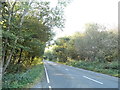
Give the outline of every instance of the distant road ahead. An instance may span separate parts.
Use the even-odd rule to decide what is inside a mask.
[[[43,88],[118,88],[118,78],[107,75],[94,72],[82,69],[80,69],[72,67],[65,65],[60,64],[53,62],[44,60],[45,69],[46,75],[46,79],[42,87]]]

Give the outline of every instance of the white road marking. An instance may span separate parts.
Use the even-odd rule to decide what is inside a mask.
[[[68,71],[70,70],[66,69],[64,69]]]
[[[104,84],[102,82],[95,80],[86,76],[83,76],[83,77],[93,81],[99,83],[100,84]]]
[[[50,80],[48,76],[47,70],[45,66],[45,63],[44,65],[45,70],[47,81],[49,84],[50,82]]]
[[[48,87],[51,88],[51,86]]]
[[[49,86],[49,90],[52,90],[52,88],[53,87]]]

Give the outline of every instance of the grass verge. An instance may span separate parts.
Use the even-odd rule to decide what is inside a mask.
[[[93,71],[101,73],[106,74],[117,77],[120,77],[118,73],[119,69],[118,68],[118,61],[108,62],[105,63],[97,61],[91,61],[93,62],[89,61],[77,61],[73,60],[75,61],[71,61],[64,63],[64,64],[75,67],[79,68],[83,68],[84,69]]]
[[[3,79],[2,87],[3,89],[8,88],[27,88],[29,85],[29,89],[36,81],[41,79],[44,73],[44,69],[43,64],[39,64],[39,65],[34,66],[30,69],[27,71],[23,73],[15,74],[7,74],[2,77]]]

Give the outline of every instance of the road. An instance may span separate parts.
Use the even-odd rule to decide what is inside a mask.
[[[60,64],[53,62],[44,60],[44,64],[45,70],[46,78],[42,84],[42,88],[118,88],[118,78],[107,75],[94,72],[82,69],[80,69],[73,67],[65,65]]]

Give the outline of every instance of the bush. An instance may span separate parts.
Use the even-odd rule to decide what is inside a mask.
[[[34,66],[30,69],[25,72],[21,73],[13,74],[7,74],[3,76],[3,85],[2,83],[3,88],[22,88],[27,86],[28,84],[33,83],[34,83],[35,80],[38,79],[39,76],[41,78],[43,74],[44,70],[43,64],[39,64],[39,65]]]
[[[118,66],[118,62],[117,61],[109,62],[105,62],[105,63],[98,61],[100,60],[94,61],[90,62],[92,61],[84,61],[80,60],[82,61],[77,61],[73,60],[73,61],[66,62],[66,65],[70,65],[71,66],[85,69],[98,72],[110,75],[119,77],[118,74],[118,69],[119,71]]]

